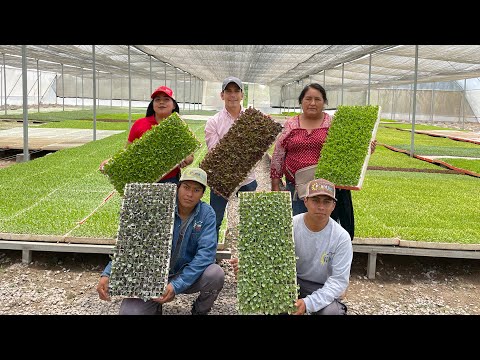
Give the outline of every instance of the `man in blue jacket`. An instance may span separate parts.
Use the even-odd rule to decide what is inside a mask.
[[[215,263],[217,246],[216,219],[215,213],[212,207],[201,200],[207,185],[207,175],[205,171],[199,168],[186,168],[182,173],[178,186],[176,204],[169,276],[169,281],[163,294],[159,297],[145,301],[138,298],[124,298],[120,306],[119,315],[136,315],[161,314],[162,304],[172,301],[176,294],[201,292],[193,304],[191,312],[195,316],[209,313],[223,286],[225,274],[222,268]],[[108,284],[111,271],[111,260],[102,273],[97,288],[100,299],[109,301]]]

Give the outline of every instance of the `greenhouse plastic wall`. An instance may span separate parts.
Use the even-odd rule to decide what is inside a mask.
[[[416,119],[423,121],[440,122],[479,122],[480,114],[480,80],[476,78],[457,81],[417,84]],[[27,70],[28,98],[29,107],[40,111],[43,107],[64,105],[78,107],[91,107],[93,90],[92,75],[87,73],[82,77],[65,74],[62,79],[61,74],[31,70]],[[219,82],[202,81],[181,75],[174,81],[157,78],[148,79],[131,77],[132,107],[147,107],[152,89],[165,84],[173,89],[181,110],[219,110],[224,106],[220,96],[221,86]],[[256,84],[247,84],[247,106],[252,106],[265,113],[275,114],[285,111],[300,111],[298,97],[303,87],[311,81],[319,81],[323,86],[323,77],[311,77],[300,82],[282,87],[272,87]],[[381,105],[382,111],[381,117],[396,120],[410,122],[412,117],[412,103],[413,85],[403,85],[395,87],[370,89],[370,105]],[[22,107],[21,69],[1,66],[0,71],[0,109],[5,113]],[[97,78],[97,105],[117,107],[128,107],[128,79],[108,77]],[[368,90],[343,90],[325,83],[328,99],[328,108],[334,108],[341,104],[350,105],[366,105],[368,101]]]

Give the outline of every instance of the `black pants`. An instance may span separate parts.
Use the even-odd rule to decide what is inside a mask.
[[[331,215],[331,218],[340,223],[341,226],[349,233],[352,241],[354,237],[354,213],[352,200],[351,195],[351,191],[343,189],[336,189],[336,194],[337,202],[334,210]]]
[[[310,313],[313,315],[347,315],[347,306],[336,298],[334,301],[325,307],[320,310],[316,312]],[[311,281],[303,280],[297,277],[297,283],[299,286],[299,298],[304,298],[311,294],[318,289],[323,287],[323,284],[316,283]]]

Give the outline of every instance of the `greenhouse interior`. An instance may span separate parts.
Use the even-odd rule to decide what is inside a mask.
[[[91,108],[94,100],[98,107],[141,107],[148,103],[151,92],[160,85],[172,87],[182,110],[219,110],[223,104],[219,96],[221,81],[228,76],[236,76],[244,81],[246,104],[267,113],[278,113],[298,110],[298,93],[305,84],[319,82],[329,93],[328,106],[377,104],[381,106],[383,116],[393,119],[434,119],[449,122],[479,122],[480,108],[480,47],[472,45],[225,45],[0,45],[0,108],[5,114],[27,103],[30,112],[50,106]]]
[[[213,180],[225,185],[228,204],[217,238],[216,262],[228,275],[212,314],[239,314],[258,310],[255,305],[239,311],[237,285],[229,260],[238,256],[245,225],[240,211],[271,219],[249,229],[252,233],[286,239],[285,244],[273,243],[264,248],[272,259],[285,245],[284,253],[293,252],[291,221],[292,200],[286,191],[272,191],[271,166],[276,142],[286,123],[303,112],[299,95],[308,84],[317,83],[324,87],[328,96],[324,110],[333,118],[326,138],[341,144],[319,158],[346,173],[358,164],[358,171],[351,184],[335,186],[350,192],[355,211],[355,235],[351,237],[353,255],[348,292],[343,294],[350,314],[479,314],[480,240],[480,45],[50,45],[0,45],[0,271],[0,314],[117,314],[121,298],[108,303],[100,300],[95,287],[107,260],[118,254],[118,234],[129,237],[127,230],[144,220],[148,231],[150,223],[142,210],[132,210],[132,222],[122,234],[121,216],[125,199],[122,189],[128,172],[133,184],[147,165],[138,159],[139,147],[126,146],[128,133],[137,119],[144,118],[154,90],[163,85],[172,89],[180,112],[155,126],[155,137],[134,140],[145,149],[158,148],[143,157],[150,166],[158,156],[172,161],[176,168],[193,153],[191,168],[213,169],[201,200],[209,204]],[[205,132],[206,122],[226,106],[221,96],[223,80],[233,75],[243,82],[242,115],[249,114],[250,119],[228,132],[218,154],[208,150]],[[246,175],[255,169],[259,188],[253,194],[266,197],[262,200],[235,194]],[[178,308],[169,304],[164,309],[167,314],[190,314],[192,297],[180,296]],[[160,137],[166,141],[175,138],[184,141],[183,151],[170,152],[173,146],[158,146]],[[355,161],[344,154],[359,152],[355,144],[359,137],[364,139],[363,153]],[[169,239],[174,218],[162,225]],[[29,294],[29,304],[19,300],[19,291]],[[246,157],[247,150],[259,148],[258,154]],[[267,197],[282,192],[281,202]],[[176,190],[170,193],[169,204],[175,202]],[[116,156],[115,160],[101,169],[103,162]],[[349,118],[360,121],[337,125]],[[256,200],[259,204],[251,210],[248,206]]]

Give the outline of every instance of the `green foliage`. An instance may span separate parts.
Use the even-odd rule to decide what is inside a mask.
[[[433,125],[419,124],[415,124],[415,130],[451,130],[458,131],[458,129],[451,128],[445,127],[441,127]],[[397,123],[392,123],[388,124],[380,125],[383,127],[397,128],[400,129],[411,130],[412,126],[412,124]],[[383,122],[386,119],[382,119]]]
[[[244,94],[242,106],[245,107],[249,106],[248,105],[249,92],[249,88],[248,84],[244,84],[243,94],[244,92]]]
[[[296,310],[294,303],[297,299],[296,266],[296,261],[293,237],[293,231],[291,197],[289,192],[239,192],[239,228],[238,250],[239,266],[237,292],[239,310],[240,314],[271,314],[290,313]]]
[[[431,156],[454,156],[473,157],[480,158],[480,147],[476,144],[468,142],[456,141],[451,139],[431,136],[423,134],[414,134],[414,153],[418,155]],[[403,150],[410,151],[411,133],[386,127],[382,127],[377,133],[376,137],[379,143],[384,143]]]
[[[444,162],[457,168],[471,171],[480,174],[480,160],[478,159],[473,159],[453,158],[436,158],[436,160],[439,160]]]
[[[369,167],[389,167],[393,168],[414,169],[423,169],[438,170],[439,166],[410,156],[404,153],[400,152],[396,152],[384,147],[377,144],[375,152],[371,155],[368,163]]]
[[[115,192],[103,206],[102,201],[115,189],[107,177],[98,171],[98,166],[103,160],[112,156],[125,144],[126,134],[122,133],[76,147],[55,152],[46,156],[0,169],[0,232],[18,234],[66,235],[66,228],[71,236],[83,236],[114,239],[118,231],[121,196]],[[355,214],[357,237],[398,237],[409,240],[474,244],[480,244],[480,202],[475,201],[480,179],[466,175],[419,173],[367,170],[362,191],[352,191]],[[370,158],[368,165],[436,169],[440,167],[376,145],[377,149]],[[427,145],[442,155],[443,151],[478,154],[480,147],[475,144],[431,136],[415,134],[415,144],[420,146]],[[379,127],[376,136],[378,142],[398,147],[403,144],[409,150],[410,133]],[[204,121],[187,119],[187,123],[200,141],[204,144]],[[193,166],[197,166],[208,149],[205,145],[196,152]],[[202,200],[209,202],[209,187]],[[447,158],[442,160],[453,164],[454,160]],[[465,160],[475,165],[479,160]],[[90,215],[87,220],[80,224],[81,220]]]
[[[295,116],[300,114],[300,112],[293,112],[289,111],[291,112],[281,112],[281,114],[282,116],[291,117]]]
[[[392,238],[397,237],[406,240],[468,244],[480,244],[480,203],[477,199],[480,179],[466,175],[457,175],[432,173],[368,170],[365,179],[364,186],[361,191],[352,191],[352,196],[355,212],[355,237]]]
[[[118,238],[112,260],[112,268],[109,285],[111,295],[117,295],[131,297],[136,297],[147,300],[161,296],[167,286],[170,263],[176,193],[177,185],[170,183],[155,183],[151,184],[141,183],[130,183],[125,186],[125,192],[120,215],[120,224],[118,232]]]
[[[111,156],[125,141],[125,134],[117,134],[101,140],[90,142],[81,146],[62,150],[30,161],[16,164],[0,170],[0,232],[6,232],[20,234],[64,235],[79,226],[79,222],[97,208],[113,189],[107,178],[97,170],[102,160]],[[116,225],[112,239],[115,235],[118,225]],[[118,207],[116,213],[118,217]]]
[[[281,131],[282,126],[270,117],[255,109],[250,107],[244,111],[212,151],[208,152],[202,161],[199,166],[208,173],[208,185],[225,198],[229,198],[243,181],[269,148]]]
[[[368,105],[364,106],[357,105],[353,106],[340,105],[334,115],[331,126],[329,130],[327,138],[322,148],[320,157],[315,174],[315,178],[324,178],[332,182],[338,186],[347,186],[358,187],[360,182],[365,161],[366,161],[375,126],[379,121],[379,106]]]
[[[86,106],[84,110],[78,110],[66,107],[64,112],[61,107],[58,110],[37,112],[38,111],[29,111],[28,116],[28,120],[35,120],[39,121],[52,122],[68,120],[93,120],[93,109]],[[128,120],[128,108],[114,107],[109,107],[99,106],[96,111],[96,119],[119,119]],[[11,119],[23,119],[23,112],[21,111],[17,112],[9,111],[8,115],[0,114],[0,119],[4,118]],[[145,108],[131,108],[131,114],[132,118],[138,118],[145,115]]]
[[[185,122],[181,119],[177,113],[174,113],[144,134],[141,138],[137,139],[127,147],[118,151],[104,167],[104,171],[109,177],[116,190],[122,195],[125,184],[134,182],[145,183],[150,183],[155,182],[170,171],[189,155],[195,152],[201,144]]]
[[[50,122],[46,123],[39,126],[39,127],[44,128],[61,128],[84,129],[93,129],[93,122],[90,120],[64,120],[66,121]],[[128,131],[128,122],[112,122],[96,121],[96,130],[123,130]]]
[[[78,227],[77,227],[71,231],[70,236],[75,237],[85,237],[98,238],[115,239],[118,231],[121,205],[122,201],[122,197],[115,191],[109,199],[104,204],[100,203],[96,204],[98,208]]]

